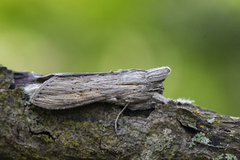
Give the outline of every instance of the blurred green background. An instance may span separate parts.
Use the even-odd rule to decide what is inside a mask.
[[[139,0],[93,0],[71,1],[60,0],[56,1],[38,0],[0,0],[0,63],[10,69],[18,71],[33,71],[40,74],[47,74],[55,72],[107,72],[112,70],[136,68],[147,69],[164,66],[169,66],[173,71],[166,80],[164,96],[176,99],[180,97],[194,99],[196,104],[201,107],[210,109],[225,115],[240,116],[240,79],[239,75],[240,63],[240,2],[236,0],[214,0],[210,1],[206,0],[197,1],[189,0],[151,0],[147,1]]]

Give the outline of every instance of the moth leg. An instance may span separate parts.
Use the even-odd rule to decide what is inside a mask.
[[[115,122],[115,131],[117,135],[117,122],[119,118],[119,117],[127,107],[129,104],[128,102],[119,114],[118,114],[116,119]]]

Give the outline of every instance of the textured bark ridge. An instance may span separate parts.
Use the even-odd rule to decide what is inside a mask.
[[[211,111],[203,109],[195,105],[177,103],[170,101],[166,104],[160,104],[154,109],[138,110],[134,111],[126,109],[120,117],[118,121],[118,136],[114,131],[114,122],[117,115],[123,107],[105,103],[97,103],[64,110],[49,110],[35,106],[29,102],[28,96],[23,93],[23,86],[35,78],[29,73],[21,73],[11,71],[1,65],[0,70],[0,155],[1,159],[49,159],[53,160],[58,159],[68,160],[81,159],[133,159],[213,159],[217,160],[224,159],[240,159],[240,119],[236,117],[223,116]]]

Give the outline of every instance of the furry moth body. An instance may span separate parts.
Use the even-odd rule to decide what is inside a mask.
[[[45,76],[41,76],[37,77],[36,82],[29,85],[24,88],[25,92],[30,96],[30,102],[40,107],[48,109],[64,109],[71,108],[88,104],[95,102],[106,102],[124,106],[129,103],[129,109],[134,110],[140,110],[152,108],[158,103],[167,103],[168,101],[162,94],[164,90],[164,84],[162,83],[171,71],[169,67],[162,67],[148,70],[131,69],[127,70],[123,70],[115,72],[103,73],[58,73],[52,74]]]

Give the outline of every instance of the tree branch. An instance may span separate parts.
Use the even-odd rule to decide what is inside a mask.
[[[199,107],[195,105],[176,103],[172,101],[165,105],[160,104],[154,109],[132,111],[127,109],[122,113],[118,120],[118,136],[114,130],[114,123],[117,116],[123,107],[117,106],[113,104],[103,103],[97,103],[65,110],[48,110],[35,106],[28,101],[28,97],[23,92],[22,86],[32,81],[34,77],[31,73],[11,71],[4,67],[0,66],[0,156],[4,159],[62,159],[66,160],[79,159],[240,159],[240,119],[236,117],[223,116],[211,111]]]

